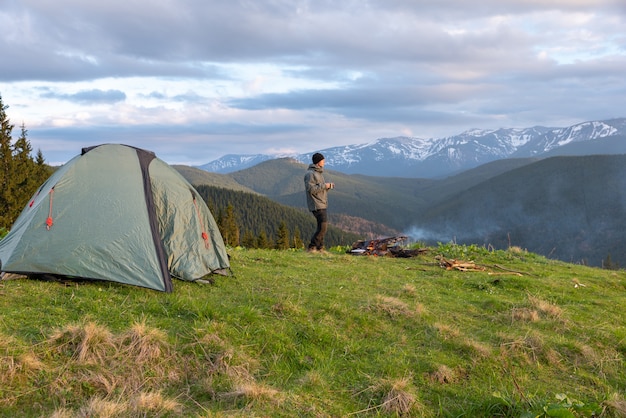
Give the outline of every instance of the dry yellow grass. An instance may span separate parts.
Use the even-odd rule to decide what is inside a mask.
[[[57,329],[49,339],[49,343],[56,352],[69,352],[78,362],[85,363],[101,363],[108,357],[115,355],[116,345],[112,334],[108,329],[90,321],[84,324],[70,324],[61,329]]]
[[[180,405],[177,401],[164,397],[159,390],[179,378],[181,371],[175,369],[182,363],[191,368],[186,372],[194,374],[197,362],[180,359],[173,359],[166,334],[158,329],[147,326],[145,322],[135,323],[126,331],[116,335],[105,327],[89,321],[78,324],[72,324],[56,330],[52,334],[39,348],[44,352],[53,354],[52,360],[58,357],[61,363],[56,369],[49,371],[57,377],[51,380],[49,391],[59,394],[69,391],[77,393],[89,388],[96,393],[90,397],[88,403],[75,410],[71,410],[65,407],[57,409],[53,414],[54,418],[77,417],[99,417],[103,418],[125,416],[134,417],[159,416],[180,411]],[[27,370],[40,370],[46,366],[34,353],[21,354],[19,362],[22,375]]]
[[[45,363],[41,361],[39,357],[35,353],[31,352],[27,352],[19,356],[19,363],[23,372],[27,373],[31,372],[35,372],[46,369]]]
[[[461,333],[456,327],[438,322],[433,324],[433,325],[438,332],[441,337],[445,340],[450,339],[458,339],[461,335]]]
[[[525,336],[500,343],[500,356],[507,362],[513,359],[515,359],[526,364],[536,363],[546,358],[546,348],[542,337],[536,333],[530,333]]]
[[[532,306],[549,317],[554,318],[559,318],[562,316],[563,310],[558,306],[533,296],[529,296],[528,300]]]
[[[403,287],[403,292],[408,295],[413,296],[415,296],[417,292],[416,289],[416,287],[412,284],[405,284]]]
[[[469,348],[480,358],[485,358],[490,356],[493,352],[492,348],[488,345],[472,339],[470,338],[466,338],[462,340],[464,345]]]
[[[412,391],[408,390],[410,381],[407,377],[403,379],[400,379],[393,382],[390,389],[383,400],[383,409],[386,413],[395,414],[401,416],[409,414],[413,411],[416,404],[416,397]]]
[[[159,358],[168,351],[167,335],[161,330],[147,326],[144,321],[134,324],[127,332],[123,334],[120,344],[124,355],[132,356],[137,363],[145,363]]]
[[[233,391],[222,393],[218,396],[222,399],[227,399],[243,397],[250,401],[268,401],[273,404],[279,404],[283,401],[284,397],[279,391],[264,384],[252,381],[247,382],[243,382],[237,385]]]
[[[386,314],[392,317],[412,317],[419,314],[423,308],[423,307],[412,308],[406,303],[398,298],[389,296],[377,295],[374,301],[369,306],[370,310]]]
[[[380,403],[372,406],[365,410],[356,412],[355,415],[375,410],[396,416],[418,416],[423,407],[418,401],[416,389],[412,386],[412,376],[404,376],[406,377],[391,379],[380,379],[374,384],[364,391],[370,393],[375,397],[380,399]]]
[[[522,254],[526,254],[529,252],[525,249],[520,248],[522,247],[516,246],[512,246],[508,247],[507,251],[513,254],[519,255]]]
[[[623,395],[614,394],[602,404],[606,408],[608,413],[617,418],[626,418],[626,399],[624,399]]]
[[[289,316],[302,314],[303,310],[302,307],[290,301],[284,301],[274,304],[271,309],[273,313],[280,317],[284,317]]]
[[[439,365],[436,371],[428,373],[427,378],[432,382],[442,384],[448,384],[457,382],[459,377],[459,373],[455,370],[445,365]]]
[[[180,412],[180,404],[175,400],[166,398],[159,392],[141,392],[132,399],[130,403],[131,410],[135,413],[136,416],[148,416],[153,417],[168,413]]]
[[[512,322],[537,322],[541,319],[538,311],[534,309],[524,308],[515,308],[511,309],[511,316]]]
[[[65,408],[61,408],[54,411],[53,412],[50,416],[50,418],[73,418],[73,412],[69,409]]]
[[[127,404],[108,400],[97,396],[90,399],[89,403],[80,410],[74,417],[81,418],[95,417],[100,418],[113,418],[121,416],[127,411]]]

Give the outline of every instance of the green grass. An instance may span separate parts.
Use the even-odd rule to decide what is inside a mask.
[[[485,416],[626,416],[626,320],[622,310],[626,303],[626,272],[597,269],[554,261],[517,249],[493,251],[473,246],[443,245],[410,259],[351,256],[338,249],[326,255],[292,251],[230,249],[233,277],[217,277],[213,286],[177,281],[172,295],[106,282],[60,283],[21,279],[0,281],[0,416],[66,417],[101,416],[181,416],[204,417],[239,416],[301,416],[305,417],[372,416],[476,417]],[[468,271],[441,268],[441,262],[455,259],[476,264]]]

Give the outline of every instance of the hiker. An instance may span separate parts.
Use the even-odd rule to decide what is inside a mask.
[[[304,178],[308,209],[312,212],[316,219],[317,223],[317,228],[311,239],[307,251],[311,252],[324,251],[324,237],[326,233],[328,224],[327,215],[328,198],[327,197],[327,190],[334,188],[334,183],[326,183],[322,173],[325,162],[324,156],[320,153],[315,153],[312,157],[312,164],[310,164]]]

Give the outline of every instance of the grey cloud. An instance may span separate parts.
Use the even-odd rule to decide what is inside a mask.
[[[431,63],[488,64],[497,60],[503,62],[502,55],[520,58],[532,51],[531,40],[522,32],[503,25],[495,31],[477,31],[460,36],[450,36],[442,22],[450,22],[455,28],[455,19],[461,17],[465,20],[515,13],[528,13],[559,8],[600,11],[618,5],[616,1],[546,1],[540,2],[491,0],[468,6],[459,0],[414,2],[398,1],[294,1],[264,2],[234,1],[230,2],[189,0],[181,1],[142,3],[114,0],[98,4],[67,0],[53,3],[12,3],[5,15],[18,17],[11,27],[15,35],[0,43],[0,49],[15,58],[0,65],[5,80],[50,76],[80,79],[90,73],[93,77],[159,74],[193,77],[217,76],[192,64],[200,62],[277,62],[317,66],[332,65],[347,68],[375,68],[386,63],[420,60]],[[20,65],[20,63],[46,62],[45,71],[39,66]],[[29,28],[26,34],[20,25]]]
[[[177,126],[165,124],[157,125],[117,126],[94,126],[63,128],[46,128],[29,131],[29,137],[34,149],[45,149],[44,156],[49,164],[59,164],[67,161],[78,153],[84,147],[108,143],[123,143],[153,151],[161,158],[170,163],[187,163],[194,160],[197,164],[209,162],[236,149],[246,153],[253,149],[250,145],[251,137],[255,141],[260,152],[276,143],[276,148],[288,138],[293,143],[298,138],[305,138],[311,134],[312,127],[289,124],[269,124],[261,125],[238,122],[230,123],[218,123],[193,124],[185,126]],[[187,141],[175,141],[171,139],[185,137]]]
[[[117,103],[126,99],[126,95],[124,92],[117,90],[109,90],[105,91],[98,89],[93,89],[91,90],[84,90],[71,94],[67,94],[49,91],[41,94],[41,96],[47,98],[52,98],[74,102],[88,105],[92,104],[109,103]]]

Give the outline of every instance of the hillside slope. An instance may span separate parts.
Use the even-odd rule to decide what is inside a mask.
[[[389,177],[367,176],[358,174],[350,175],[330,170],[325,170],[326,179],[335,183],[336,187],[329,195],[331,213],[341,214],[361,218],[390,227],[396,230],[406,230],[416,218],[434,204],[495,176],[524,165],[532,163],[538,159],[508,159],[496,161],[440,180]],[[303,179],[307,166],[292,159],[282,158],[263,162],[253,167],[227,175],[240,184],[283,204],[299,208],[306,208]]]
[[[419,240],[426,240],[432,243],[452,241],[493,245],[499,248],[516,245],[548,257],[600,266],[608,257],[622,267],[626,264],[626,212],[625,160],[625,155],[595,155],[591,156],[554,157],[543,159],[502,159],[443,179],[418,179],[349,175],[328,170],[326,176],[338,186],[330,194],[331,214],[350,216],[372,222],[374,227],[366,226],[367,230],[382,235],[394,234],[398,231]],[[269,160],[235,174],[236,183],[254,191],[265,194],[274,201],[301,209],[305,208],[302,178],[307,166],[289,159]],[[580,145],[574,144],[568,149],[573,153],[580,151]],[[620,147],[621,142],[617,140],[613,144]],[[602,141],[614,141],[613,137]]]
[[[227,189],[251,193],[256,193],[255,191],[239,183],[231,177],[226,175],[208,172],[200,169],[182,165],[173,165],[172,167],[176,169],[185,179],[193,185],[206,185],[218,187],[222,187]]]
[[[520,246],[534,252],[567,261],[585,262],[598,267],[608,255],[622,266],[626,265],[626,155],[610,156],[554,157],[521,167],[485,181],[430,208],[414,224],[414,231],[424,239],[444,241],[455,240],[460,243],[479,243],[504,248],[510,245]]]
[[[257,236],[262,232],[275,242],[280,225],[283,221],[291,238],[298,234],[306,246],[316,227],[316,223],[313,216],[306,211],[280,204],[264,196],[253,193],[244,192],[205,185],[200,185],[195,188],[207,203],[218,219],[223,215],[229,205],[231,205],[242,238],[247,233]],[[335,225],[329,225],[325,241],[326,246],[349,245],[362,238],[359,234],[342,230]]]
[[[63,282],[20,279],[0,281],[0,417],[381,417],[595,417],[612,418],[625,417],[626,355],[626,273],[562,263],[514,249],[499,251],[449,245],[432,248],[415,259],[359,256],[335,252],[325,255],[294,251],[232,249],[229,253],[234,277],[217,277],[211,285],[175,280],[173,293],[156,292],[131,286],[100,281]],[[441,259],[473,260],[478,268],[466,271],[440,267]]]

